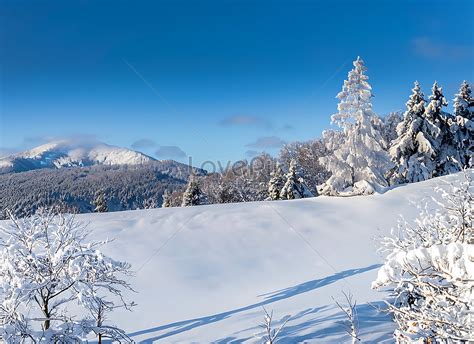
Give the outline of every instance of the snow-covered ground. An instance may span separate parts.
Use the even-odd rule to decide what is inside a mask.
[[[351,292],[357,301],[362,342],[367,343],[392,342],[391,334],[393,326],[388,317],[377,313],[372,305],[380,305],[384,295],[369,288],[383,259],[376,253],[378,236],[387,234],[396,224],[399,213],[412,220],[418,212],[416,205],[433,194],[433,188],[448,180],[461,179],[462,173],[399,187],[382,194],[346,198],[322,197],[301,200],[215,205],[184,208],[174,208],[78,215],[79,220],[87,222],[99,238],[114,238],[105,251],[113,257],[131,262],[137,274],[130,280],[137,293],[128,296],[139,304],[133,312],[119,311],[111,316],[111,320],[125,329],[134,340],[147,343],[155,342],[176,343],[222,343],[261,342],[258,337],[263,316],[263,305],[269,312],[273,309],[276,325],[291,316],[282,333],[283,339],[278,343],[345,343],[350,341],[341,322],[345,319],[331,297],[343,302],[342,291]]]

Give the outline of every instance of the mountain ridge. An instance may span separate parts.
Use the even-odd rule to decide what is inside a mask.
[[[99,165],[141,165],[152,162],[157,162],[158,160],[143,153],[126,148],[110,145],[96,141],[92,142],[72,140],[55,140],[33,148],[29,150],[13,154],[0,159],[0,173],[21,172],[38,169],[49,168],[58,169],[72,167],[81,167]]]

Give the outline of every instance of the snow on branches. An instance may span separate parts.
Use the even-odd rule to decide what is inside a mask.
[[[59,214],[53,211],[44,210],[28,218],[18,219],[10,214],[10,221],[1,226],[0,245],[0,338],[8,343],[69,342],[82,342],[91,334],[97,335],[99,339],[106,338],[123,341],[130,341],[122,329],[105,324],[106,314],[118,307],[130,308],[133,304],[129,304],[123,299],[122,292],[131,289],[130,285],[120,277],[130,274],[130,265],[105,256],[99,249],[106,241],[88,241],[89,232],[84,225],[76,221],[74,216]],[[78,310],[78,314],[73,314],[69,311],[73,308]]]
[[[186,189],[182,197],[182,207],[199,205],[206,204],[206,197],[202,191],[198,181],[194,175],[191,175]]]
[[[320,158],[319,161],[333,174],[319,190],[325,194],[333,195],[344,194],[369,194],[388,185],[384,175],[392,166],[389,156],[385,150],[382,135],[379,129],[383,124],[373,111],[371,101],[372,95],[371,86],[369,85],[363,60],[359,57],[353,62],[354,68],[348,73],[348,80],[344,81],[342,91],[336,96],[340,101],[338,105],[338,112],[331,117],[332,123],[336,124],[344,131],[339,135],[335,135],[332,131],[324,132],[323,134],[328,150],[334,150],[333,154]]]
[[[300,175],[297,170],[296,160],[292,159],[290,163],[289,169],[286,175],[286,181],[282,188],[280,192],[280,198],[289,200],[294,199],[313,197],[313,195],[308,189],[304,183],[304,179]]]
[[[408,343],[416,338],[468,341],[474,340],[474,261],[473,210],[473,189],[472,176],[466,173],[465,180],[459,185],[451,185],[449,190],[438,189],[440,200],[434,200],[439,208],[430,212],[426,206],[413,226],[401,220],[397,231],[382,241],[382,249],[387,255],[385,263],[378,272],[377,279],[372,283],[372,288],[387,288],[393,292],[393,301],[388,303],[388,310],[394,314],[394,320],[398,326],[397,337],[399,341]]]

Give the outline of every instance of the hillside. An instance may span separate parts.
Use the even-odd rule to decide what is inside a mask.
[[[215,205],[184,208],[174,208],[78,215],[79,219],[89,223],[96,237],[116,239],[105,250],[115,258],[130,261],[136,273],[130,280],[137,292],[128,296],[139,304],[133,312],[119,311],[111,316],[111,320],[128,331],[134,340],[146,343],[156,342],[179,343],[258,343],[259,326],[263,318],[262,305],[269,311],[273,310],[276,324],[291,316],[282,334],[284,338],[278,343],[349,343],[341,322],[345,319],[330,297],[342,300],[342,291],[351,292],[357,300],[362,342],[367,343],[390,343],[393,326],[387,317],[378,313],[371,305],[380,305],[385,295],[371,290],[370,285],[382,260],[376,252],[378,236],[388,234],[401,213],[410,221],[417,213],[416,205],[434,194],[433,187],[462,178],[462,173],[418,183],[400,186],[383,194],[355,197],[320,197],[302,200]]]
[[[0,174],[0,209],[10,209],[18,216],[24,216],[32,213],[40,206],[60,206],[79,213],[91,212],[94,208],[91,203],[94,199],[97,191],[102,190],[105,194],[110,211],[117,211],[144,208],[146,204],[156,207],[161,205],[162,195],[165,190],[171,191],[182,188],[186,183],[191,171],[188,166],[171,160],[164,160],[151,162],[140,165],[102,165],[57,169],[47,168],[15,173]],[[200,175],[206,172],[199,169],[193,169],[194,173]],[[4,218],[3,210],[0,214],[0,219]]]
[[[98,165],[140,165],[157,160],[142,153],[128,149],[109,145],[99,142],[91,142],[71,140],[60,140],[47,143],[24,152],[14,154],[7,157],[0,158],[0,173],[19,172],[47,168],[57,168]]]

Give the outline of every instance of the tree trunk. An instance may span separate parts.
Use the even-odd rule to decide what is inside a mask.
[[[44,305],[43,312],[46,318],[46,320],[44,322],[44,329],[47,330],[50,328],[50,316],[48,306],[48,302],[45,302]]]

